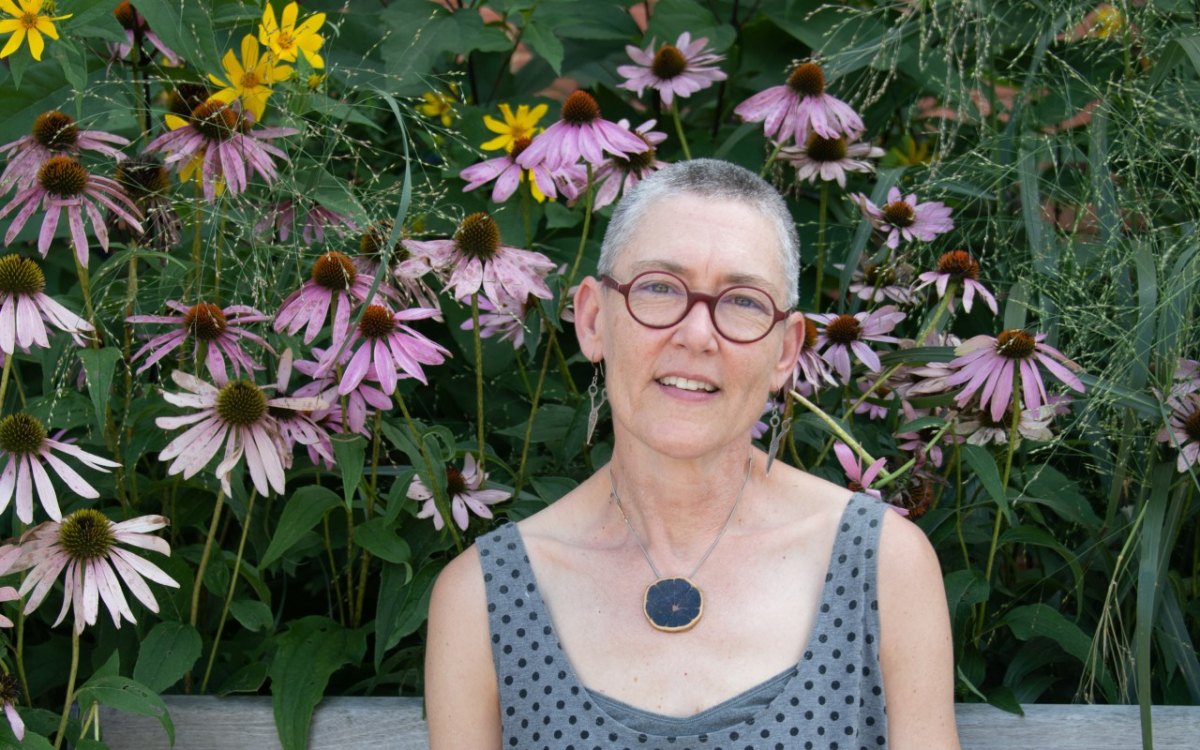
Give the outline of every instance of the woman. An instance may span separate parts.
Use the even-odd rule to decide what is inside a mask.
[[[516,525],[501,526],[451,563],[437,582],[430,605],[426,700],[432,748],[521,748],[956,748],[950,627],[938,561],[923,532],[882,504],[778,462],[767,473],[767,456],[752,445],[751,431],[768,396],[787,385],[803,338],[803,318],[789,311],[797,301],[798,243],[787,206],[770,185],[740,167],[711,160],[692,160],[667,167],[638,185],[617,207],[604,239],[598,277],[585,279],[575,296],[575,323],[582,354],[604,366],[615,435],[612,462],[551,506]]]

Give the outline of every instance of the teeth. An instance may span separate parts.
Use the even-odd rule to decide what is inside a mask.
[[[706,383],[675,376],[669,376],[658,380],[661,384],[678,388],[685,390],[696,391],[714,392],[716,388]]]

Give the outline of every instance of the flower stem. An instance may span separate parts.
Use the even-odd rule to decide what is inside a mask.
[[[782,149],[784,144],[782,142],[776,144],[774,149],[768,157],[760,172],[760,177],[765,178],[768,171]]]
[[[2,375],[0,375],[0,408],[3,407],[8,384],[11,373],[13,360],[15,355],[15,349],[13,354],[6,354]]]
[[[955,279],[951,279],[948,283],[946,292],[942,297],[933,315],[927,322],[919,334],[915,342],[915,346],[922,346],[927,337],[936,330],[952,299],[957,291],[959,282]]]
[[[825,422],[832,432],[864,460],[867,464],[874,463],[875,459],[862,447],[860,443],[851,436],[831,417],[817,405],[807,399],[796,390],[792,389],[789,394],[798,402]]]
[[[1001,489],[1005,493],[1000,502],[1007,503],[1007,490],[1016,442],[1021,411],[1020,378],[1019,373],[1014,373],[1012,397],[1012,426],[1010,432],[1005,466],[1003,471]],[[996,516],[985,569],[985,580],[990,584],[991,576],[998,544],[998,539],[1003,518],[1003,506],[998,506],[996,510]],[[984,600],[980,605],[979,617],[976,622],[975,641],[979,639],[983,628],[988,601]]]
[[[445,521],[445,526],[449,531],[459,553],[463,552],[463,544],[453,520],[447,499],[441,496],[436,483],[431,481],[429,488],[434,500],[438,512]],[[431,474],[435,470],[433,462],[425,447],[423,438],[409,412],[399,389],[393,394],[425,462],[428,470]]]
[[[484,473],[485,453],[485,433],[483,400],[483,367],[479,309],[479,293],[477,290],[471,297],[472,305],[473,336],[475,365],[475,375],[477,418],[478,462],[480,474]]]
[[[683,130],[680,118],[678,106],[678,100],[672,101],[672,115],[676,131],[678,137],[686,160],[691,160],[691,156],[689,146]]]
[[[324,537],[324,545],[328,556],[328,560],[330,567],[330,577],[333,583],[334,589],[334,594],[337,602],[339,619],[340,624],[345,627],[347,621],[343,603],[343,599],[341,591],[340,578],[333,553],[330,533],[329,528],[329,515],[327,511],[322,517]]]
[[[566,283],[563,287],[564,291],[560,298],[559,309],[560,315],[566,304],[566,297],[565,290],[569,289],[573,284],[580,266],[590,229],[594,192],[593,167],[589,162],[586,166],[587,172],[587,184],[585,202],[585,212],[583,226],[581,233],[580,243]]]
[[[253,489],[250,495],[237,552],[235,562],[223,608],[200,690],[202,694],[206,692],[208,683],[232,600],[240,571],[240,566],[243,558],[244,548],[250,526],[257,490]]]
[[[819,313],[823,286],[826,243],[826,227],[829,187],[829,182],[822,182],[818,215],[818,230],[816,272],[815,287],[813,305],[813,310]]]
[[[536,386],[532,400],[529,419],[527,425],[513,494],[514,498],[518,496],[522,488],[533,426],[550,359],[556,333],[552,328],[549,333],[550,340],[547,345]]]
[[[197,571],[195,584],[193,589],[190,613],[189,624],[195,627],[197,623],[200,594],[203,587],[204,576],[212,549],[214,539],[216,535],[225,498],[223,490],[218,490],[212,518]]]
[[[80,645],[79,638],[79,631],[72,625],[72,654],[68,680],[66,690],[66,699],[54,746],[55,750],[61,748],[64,741],[71,707],[74,701],[75,684],[78,671]]]
[[[24,640],[26,617],[24,610],[24,598],[18,599],[17,619],[16,626],[17,630],[16,635],[15,663],[18,676],[24,693],[26,704],[32,707],[33,703],[31,694],[28,684],[24,662]],[[23,584],[26,573],[22,572],[20,578]]]

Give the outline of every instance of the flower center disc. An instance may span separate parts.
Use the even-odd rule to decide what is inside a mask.
[[[229,383],[221,389],[217,396],[216,403],[217,412],[224,422],[235,425],[246,426],[256,424],[267,412],[267,400],[265,395],[256,384],[243,380],[237,380]]]
[[[671,79],[683,73],[687,67],[686,59],[679,49],[672,45],[664,45],[656,54],[651,64],[651,70],[656,77],[663,80]]]
[[[289,51],[295,45],[295,41],[293,37],[290,33],[281,31],[278,35],[276,40],[278,45],[282,51]]]
[[[950,274],[952,278],[960,280],[967,278],[977,280],[979,276],[979,265],[968,252],[960,250],[956,250],[944,254],[938,259],[937,272]]]
[[[822,137],[816,133],[811,133],[806,145],[806,153],[812,161],[825,162],[836,162],[845,158],[847,154],[845,139],[841,137],[830,139]]]
[[[1036,344],[1036,339],[1025,331],[1018,329],[1009,329],[999,333],[995,349],[999,355],[1012,359],[1027,359],[1033,354]]]
[[[321,287],[335,291],[348,291],[357,278],[357,271],[350,259],[344,254],[334,251],[328,251],[315,261],[312,270],[312,280]]]
[[[826,336],[831,343],[848,345],[860,339],[862,331],[859,321],[852,315],[842,314],[829,323],[826,328]]]
[[[35,122],[32,133],[37,142],[51,151],[65,151],[76,145],[79,131],[73,119],[57,110],[40,115]]]
[[[243,76],[241,89],[253,89],[261,84],[258,74],[252,71],[246,71]]]
[[[447,480],[447,492],[449,496],[453,497],[467,493],[467,486],[466,481],[461,471],[448,465],[446,468]]]
[[[227,140],[238,131],[238,115],[224,102],[210,99],[196,107],[191,114],[193,125],[204,137],[211,141]]]
[[[892,267],[884,268],[879,264],[871,264],[865,265],[864,274],[864,279],[866,283],[873,285],[887,286],[895,284],[896,280],[896,272]]]
[[[600,109],[594,98],[585,91],[576,91],[569,96],[562,106],[561,119],[569,124],[576,125],[586,125],[600,118]]]
[[[804,318],[805,332],[804,342],[803,346],[805,350],[816,346],[818,339],[818,329],[813,321],[806,317]]]
[[[793,91],[801,96],[818,97],[825,93],[825,77],[822,69],[816,63],[805,63],[796,67],[789,76],[786,85]]]
[[[222,310],[216,304],[201,302],[188,310],[184,317],[184,326],[193,338],[203,341],[211,341],[217,338],[227,330],[228,326],[227,319]]]
[[[1000,429],[1007,431],[1011,431],[1013,424],[1013,417],[1014,413],[1010,404],[1006,409],[1000,420],[996,420],[992,418],[990,409],[981,409],[979,413],[980,422],[985,428]]]
[[[25,12],[21,17],[20,22],[26,31],[37,29],[39,14],[37,13]]]
[[[466,256],[484,261],[490,260],[497,252],[501,243],[501,236],[498,224],[485,212],[477,212],[466,216],[461,223],[454,237],[456,249]]]
[[[364,312],[359,324],[359,331],[365,338],[376,339],[384,337],[391,333],[396,326],[394,315],[381,305],[369,305]]]
[[[43,273],[34,261],[14,254],[0,258],[0,293],[20,295],[32,295],[43,292],[45,288],[45,278]]]
[[[165,194],[170,186],[169,173],[159,161],[151,157],[138,156],[121,161],[117,167],[116,180],[134,200],[141,200]]]
[[[1184,421],[1184,431],[1192,441],[1200,441],[1200,407]]]
[[[882,211],[885,220],[890,224],[896,227],[905,228],[910,226],[914,223],[915,217],[915,213],[913,208],[910,204],[903,200],[898,200],[885,205]]]
[[[652,166],[656,156],[656,151],[652,144],[641,133],[632,133],[646,143],[648,150],[634,154],[627,154],[626,157],[614,156],[613,161],[625,172],[633,172],[640,177]]]
[[[65,156],[56,156],[49,159],[39,168],[38,177],[39,184],[49,193],[61,198],[71,198],[82,194],[88,185],[88,173],[82,165],[71,157]]]
[[[19,684],[15,676],[11,674],[0,674],[0,705],[14,705],[20,698]]]
[[[123,0],[112,13],[124,29],[134,31],[136,24],[136,14],[131,4],[127,0]]]
[[[172,113],[184,118],[191,117],[195,109],[205,103],[210,98],[210,93],[206,85],[195,83],[183,83],[172,91],[168,100],[168,108]]]
[[[115,545],[115,539],[111,530],[112,522],[97,509],[81,509],[63,519],[59,528],[59,544],[70,560],[80,562],[96,560],[106,557]]]
[[[19,456],[36,453],[40,450],[47,435],[46,429],[38,419],[23,413],[17,413],[9,416],[0,421],[0,449],[8,453]]]
[[[383,262],[401,262],[411,257],[411,253],[403,246],[402,240],[398,240],[392,248],[390,256],[385,252],[386,244],[390,236],[395,222],[389,219],[384,219],[377,222],[360,237],[359,248],[361,253]],[[401,230],[402,238],[406,234],[402,225]]]
[[[519,136],[521,137],[515,137],[511,145],[510,156],[515,160],[527,148],[532,144],[532,137]]]

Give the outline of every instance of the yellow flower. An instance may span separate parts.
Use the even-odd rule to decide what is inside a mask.
[[[271,54],[260,56],[258,43],[251,34],[242,39],[240,62],[231,49],[227,52],[223,60],[228,82],[210,73],[209,79],[224,88],[212,97],[228,104],[241,97],[244,110],[251,112],[256,120],[261,120],[268,97],[272,94],[271,84],[287,79],[292,73],[291,66],[275,65]]]
[[[20,8],[11,0],[0,0],[0,10],[12,17],[0,20],[0,33],[11,33],[9,40],[0,52],[0,58],[7,57],[18,49],[27,36],[31,54],[35,60],[40,61],[45,44],[43,34],[55,39],[60,38],[52,22],[70,18],[73,14],[54,17],[42,14],[42,10],[54,13],[54,3],[41,0],[20,0]]]
[[[297,61],[297,52],[303,52],[306,59],[313,68],[324,68],[324,62],[319,52],[324,43],[324,38],[317,32],[326,20],[326,13],[316,13],[308,17],[297,27],[296,23],[298,15],[298,3],[290,2],[284,9],[278,23],[272,5],[268,2],[265,7],[263,18],[259,30],[259,41],[270,49],[273,55],[280,60],[292,62]]]
[[[484,122],[488,129],[501,135],[481,145],[483,150],[497,150],[502,149],[511,150],[513,143],[520,138],[530,138],[543,128],[536,128],[537,122],[546,114],[548,107],[545,103],[538,105],[531,110],[528,105],[519,105],[515,117],[508,104],[499,104],[504,119],[503,123],[490,116],[484,116]]]
[[[902,140],[902,148],[894,147],[890,149],[889,154],[890,160],[893,160],[895,165],[912,166],[928,163],[931,158],[930,149],[928,141],[917,143],[910,135],[905,135]]]
[[[416,106],[423,116],[433,118],[439,116],[443,127],[449,127],[455,115],[453,105],[456,99],[440,92],[427,92],[422,95],[426,103]],[[453,84],[448,84],[452,94],[457,95],[457,87]]]
[[[1094,34],[1097,38],[1104,39],[1121,34],[1125,27],[1125,17],[1120,9],[1109,4],[1102,4],[1095,10],[1095,21]]]

